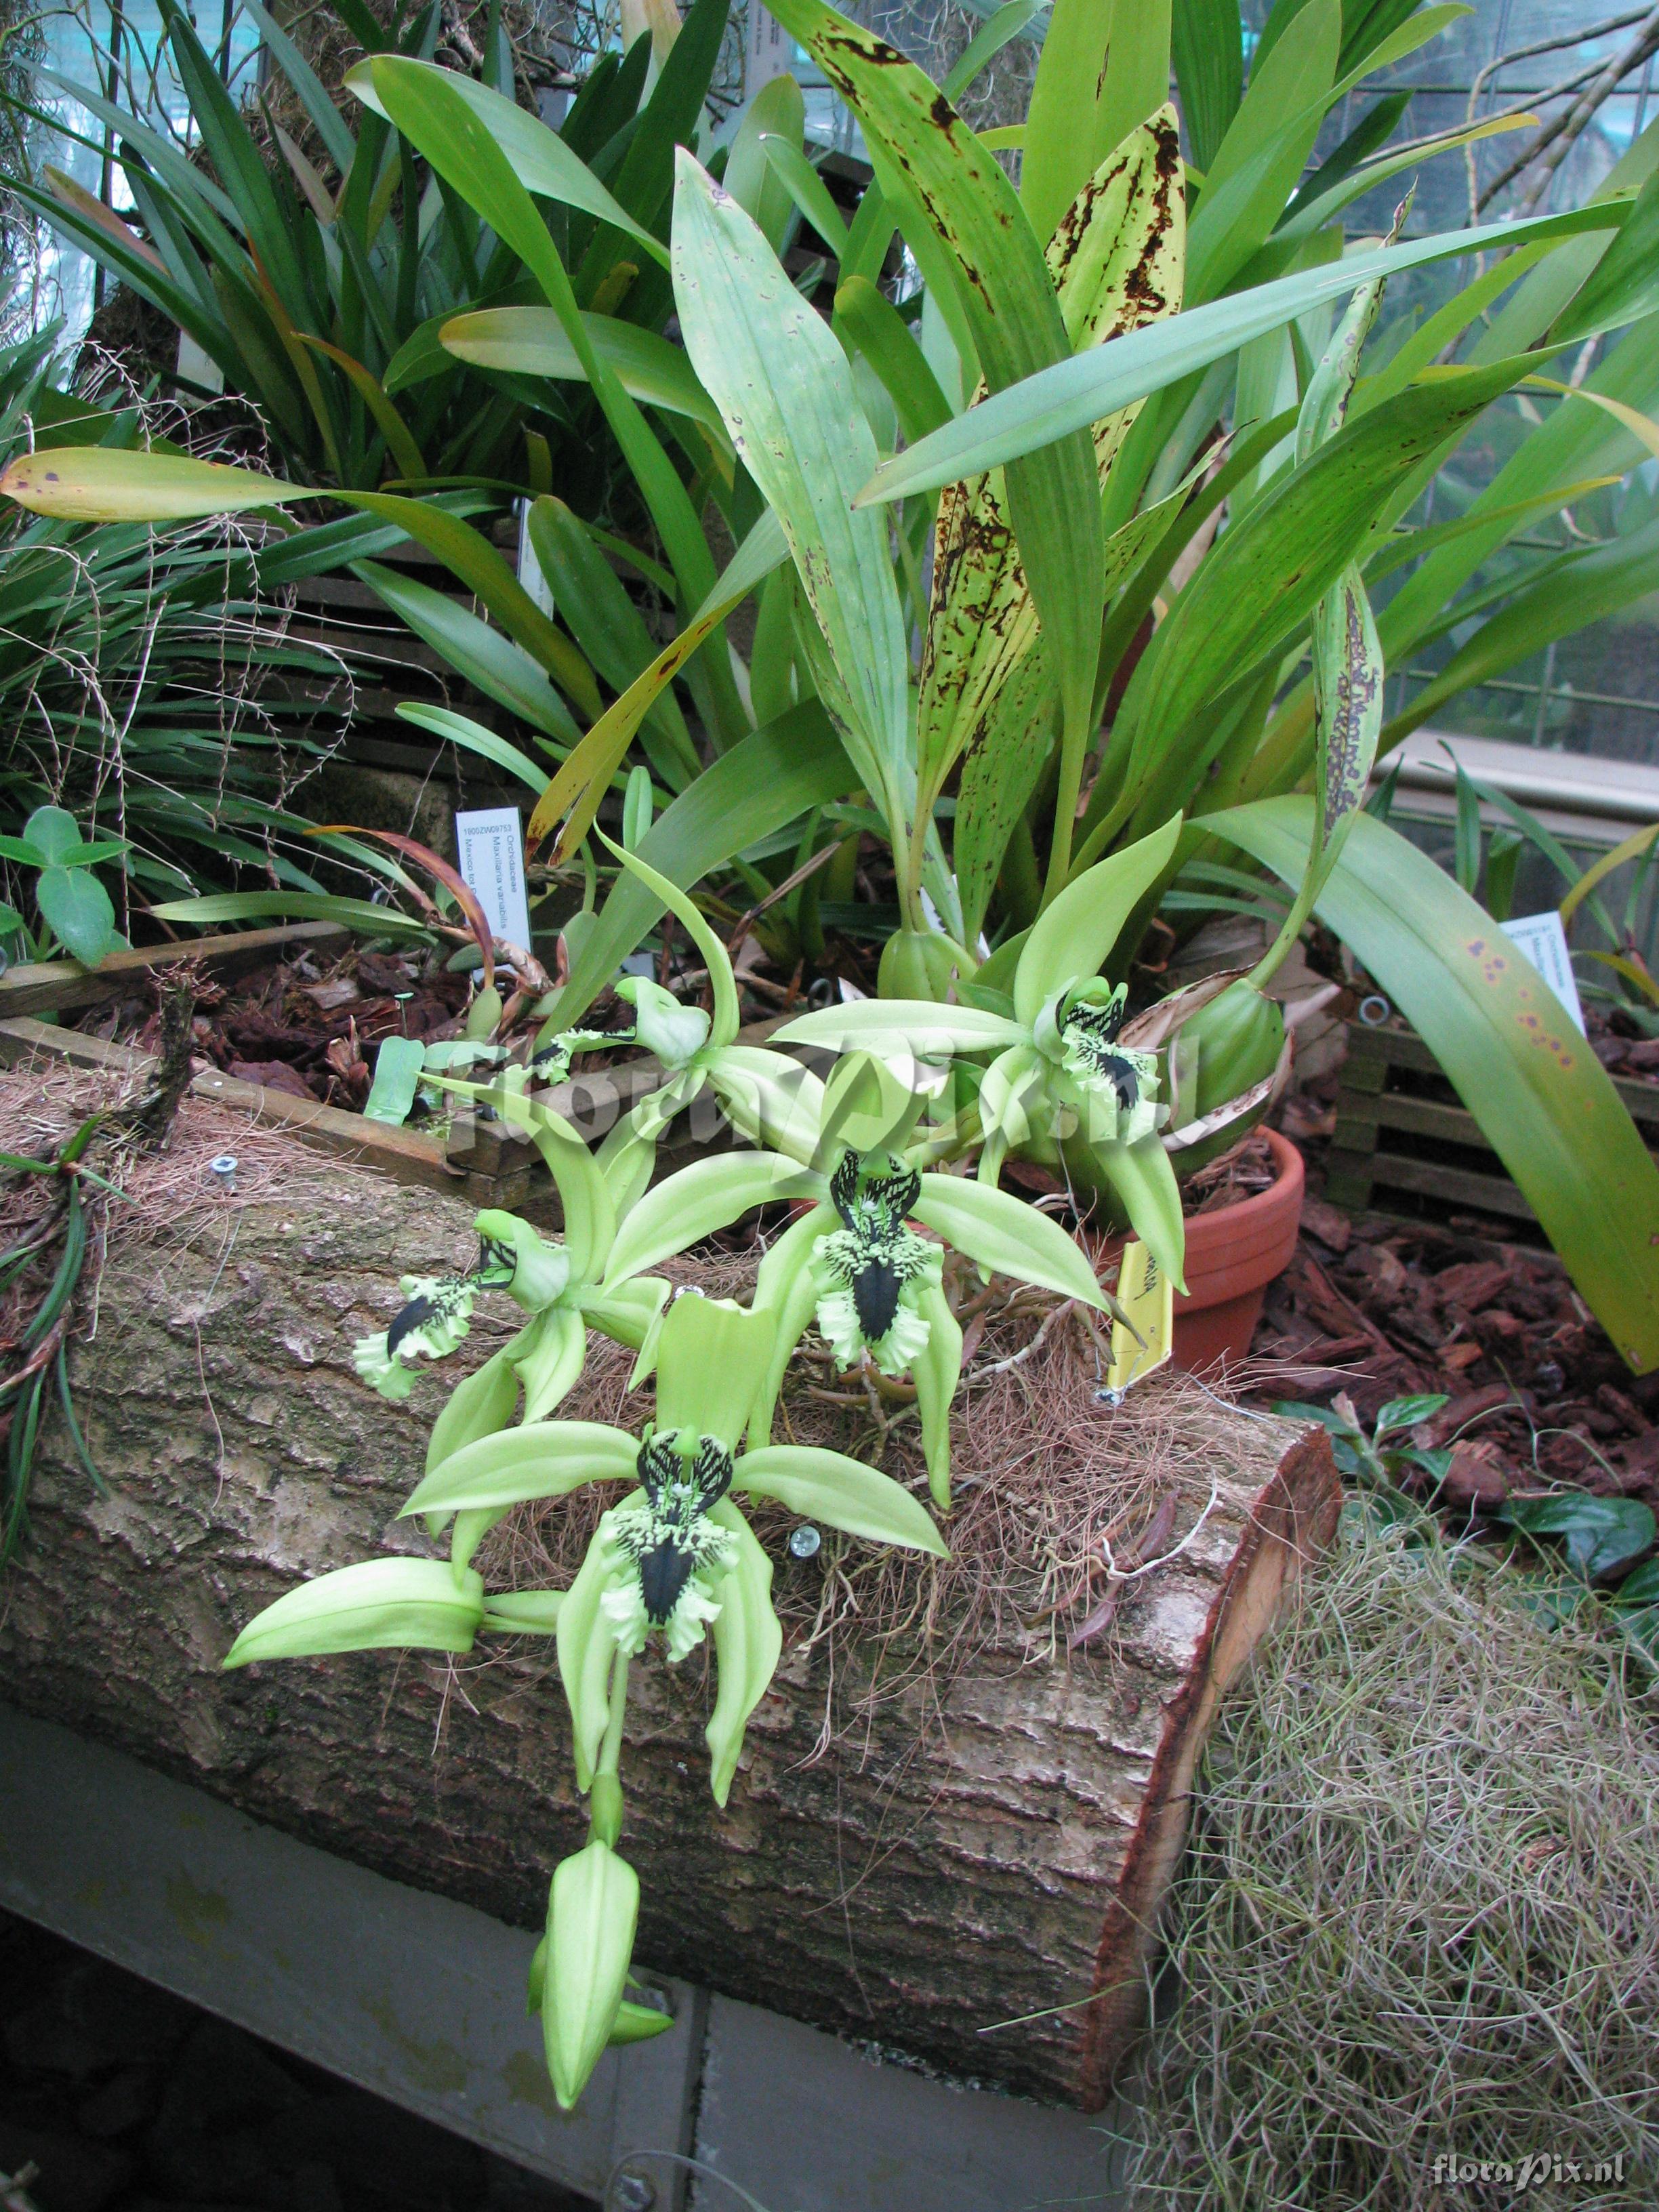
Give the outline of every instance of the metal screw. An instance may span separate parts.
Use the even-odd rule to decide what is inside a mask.
[[[642,2176],[625,2173],[617,2177],[611,2190],[611,2202],[615,2212],[650,2212],[657,2201],[657,2191],[651,2181]]]
[[[808,1560],[817,1555],[822,1545],[822,1537],[817,1527],[809,1523],[803,1523],[795,1528],[788,1537],[787,1547],[792,1557],[800,1560]]]
[[[234,1193],[236,1188],[235,1178],[238,1164],[236,1157],[229,1154],[221,1154],[213,1158],[209,1164],[209,1171],[227,1192]]]
[[[1371,994],[1362,1000],[1358,1010],[1359,1020],[1367,1026],[1381,1027],[1390,1018],[1392,1009],[1389,1002],[1382,994]]]

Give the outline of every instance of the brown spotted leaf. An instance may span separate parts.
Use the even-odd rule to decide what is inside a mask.
[[[932,603],[923,660],[918,731],[918,766],[924,793],[937,793],[962,753],[983,741],[1014,677],[1036,645],[1038,619],[1010,523],[1002,471],[998,470],[945,489],[936,526]],[[1103,161],[1062,220],[1047,249],[1046,263],[1073,351],[1097,345],[1179,309],[1184,232],[1176,128],[1173,110],[1164,107]],[[1103,482],[1137,410],[1132,406],[1093,426],[1097,474]],[[1017,688],[1024,699],[1033,690],[1029,678]]]

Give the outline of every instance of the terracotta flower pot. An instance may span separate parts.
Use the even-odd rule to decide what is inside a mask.
[[[1200,1372],[1218,1362],[1235,1364],[1246,1358],[1267,1287],[1287,1267],[1295,1250],[1304,1194],[1304,1166],[1299,1150],[1276,1131],[1261,1130],[1279,1171],[1269,1189],[1230,1206],[1188,1218],[1185,1274],[1188,1290],[1175,1302],[1174,1360],[1176,1365]]]

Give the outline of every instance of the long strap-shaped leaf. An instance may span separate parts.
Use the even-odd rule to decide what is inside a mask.
[[[781,526],[834,666],[845,744],[869,791],[884,808],[896,848],[902,851],[908,829],[910,744],[908,656],[904,622],[882,519],[852,512],[851,500],[876,455],[874,439],[857,398],[848,359],[826,325],[799,296],[752,220],[683,152],[676,194],[673,255],[676,305],[690,361],[720,409],[734,445]]]
[[[979,742],[1018,665],[1036,646],[1036,622],[1024,568],[1005,514],[1001,471],[947,488],[941,500],[936,529],[932,603],[922,665],[916,740],[921,806],[925,811],[963,751]],[[1057,226],[1045,258],[1073,348],[1101,343],[1180,307],[1184,228],[1177,124],[1167,107],[1128,137],[1094,173]],[[1093,428],[1097,471],[1103,481],[1133,416],[1128,409]]]
[[[1628,1364],[1640,1373],[1659,1365],[1659,1170],[1602,1068],[1542,979],[1478,905],[1435,864],[1387,825],[1362,812],[1315,908],[1420,1033],[1531,1205],[1583,1295]],[[1210,817],[1206,823],[1292,884],[1299,880],[1310,842],[1313,801],[1284,796]]]
[[[1005,173],[927,76],[884,43],[817,0],[781,0],[774,13],[807,48],[862,121],[879,179],[902,178],[952,261],[957,290],[988,386],[994,393],[1066,359],[1072,349],[1039,241]],[[1093,446],[1080,429],[1024,459],[1006,474],[1009,510],[1064,706],[1067,734],[1080,743],[1091,711],[1104,591],[1103,544]]]
[[[380,57],[372,63],[375,90],[399,129],[484,218],[536,278],[563,326],[662,536],[681,593],[692,603],[702,599],[714,581],[714,563],[691,501],[671,460],[620,380],[592,345],[563,263],[540,215],[491,131],[448,73],[398,58]]]
[[[1209,755],[1192,737],[1193,720],[1203,707],[1289,639],[1361,550],[1390,492],[1420,461],[1520,378],[1525,363],[1510,362],[1412,389],[1346,428],[1294,471],[1285,472],[1212,551],[1137,669],[1125,697],[1118,741],[1130,744],[1129,764],[1121,811],[1145,829],[1168,817],[1200,780]]]
[[[438,80],[479,118],[521,184],[531,192],[574,208],[622,230],[653,258],[665,266],[666,252],[659,240],[632,218],[588,167],[558,135],[514,101],[476,82],[430,63],[399,60],[400,69],[419,70]],[[363,104],[388,120],[395,120],[378,86],[375,62],[369,58],[347,72],[343,83]]]
[[[1186,376],[1326,301],[1349,295],[1364,283],[1449,258],[1621,227],[1629,210],[1626,203],[1610,203],[1511,223],[1492,224],[1352,255],[1340,263],[1310,270],[1204,305],[1048,367],[992,397],[884,465],[860,495],[860,504],[890,501],[1028,454]]]
[[[561,860],[576,850],[588,833],[601,799],[642,720],[665,686],[756,585],[787,556],[787,542],[776,518],[769,512],[763,515],[690,622],[595,723],[548,787],[534,811],[526,835],[527,850],[532,853],[562,823],[557,853]]]
[[[855,782],[854,773],[819,702],[808,700],[752,733],[720,757],[659,817],[640,847],[640,857],[684,889],[693,885],[746,848],[774,834],[814,807],[845,795]],[[662,904],[636,879],[618,878],[595,926],[586,936],[560,999],[556,1018],[564,1027],[577,1021],[662,913]]]
[[[33,512],[64,520],[104,521],[184,520],[224,513],[245,512],[318,496],[311,489],[246,471],[163,453],[99,448],[63,448],[19,457],[0,477],[0,493]],[[598,714],[601,704],[592,672],[580,654],[532,602],[498,552],[477,532],[434,502],[373,492],[339,491],[331,495],[391,521],[435,554],[472,589],[515,641],[548,667],[585,713]]]

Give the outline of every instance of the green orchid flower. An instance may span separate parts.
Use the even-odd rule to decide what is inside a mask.
[[[963,992],[973,1002],[953,1007],[921,1000],[872,1000],[822,1010],[795,1019],[777,1031],[777,1042],[872,1051],[894,1065],[915,1066],[994,1054],[980,1083],[975,1115],[981,1183],[994,1188],[1009,1152],[1062,1171],[1076,1191],[1104,1200],[1141,1238],[1178,1288],[1184,1287],[1184,1225],[1174,1170],[1159,1132],[1167,1117],[1158,1054],[1138,1045],[1123,1026],[1127,992],[1097,973],[1139,904],[1152,893],[1174,858],[1182,823],[1180,817],[1082,873],[1049,905],[1024,938],[999,949]]]
[[[806,1200],[805,1208],[773,1244],[757,1270],[755,1308],[774,1316],[775,1335],[750,1419],[751,1440],[767,1439],[789,1358],[813,1320],[843,1367],[868,1361],[890,1376],[913,1376],[932,1495],[941,1510],[950,1506],[949,1413],[961,1371],[962,1334],[942,1285],[945,1249],[957,1250],[987,1273],[1001,1273],[1101,1310],[1113,1310],[1083,1251],[1060,1225],[1022,1200],[961,1176],[926,1171],[921,1164],[936,1137],[918,1126],[929,1098],[903,1088],[869,1054],[844,1060],[821,1090],[822,1107],[815,1143],[786,1152],[741,1152],[696,1162],[647,1192],[620,1228],[611,1265],[620,1273],[653,1267],[769,1202]],[[641,1364],[653,1357],[648,1340]]]

